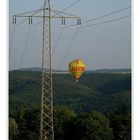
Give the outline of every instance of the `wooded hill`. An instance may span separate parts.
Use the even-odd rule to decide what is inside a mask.
[[[94,110],[104,113],[112,112],[117,111],[119,107],[123,107],[122,106],[126,108],[126,110],[130,112],[131,104],[131,74],[127,74],[97,73],[91,73],[89,74],[85,74],[83,75],[78,83],[73,79],[71,75],[67,74],[54,74],[53,77],[53,83],[54,101],[54,105],[57,106],[66,106],[73,110],[77,112],[88,112]],[[39,106],[40,104],[40,93],[41,73],[39,72],[27,72],[17,71],[14,71],[10,72],[9,88],[9,92],[10,96],[9,95],[10,105],[10,112],[13,112],[21,109],[22,108],[28,107],[34,105]]]
[[[54,103],[54,130],[55,140],[131,140],[131,74],[123,73],[125,74],[117,73],[87,73],[83,75],[78,83],[74,80],[70,74],[53,74],[53,81]],[[40,92],[41,74],[40,72],[20,71],[11,71],[9,75],[9,140],[39,140],[40,102]]]

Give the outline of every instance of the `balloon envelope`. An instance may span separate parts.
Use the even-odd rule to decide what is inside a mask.
[[[84,72],[86,67],[83,61],[81,60],[74,60],[70,62],[69,65],[69,70],[76,80],[77,81],[78,81],[80,77]]]

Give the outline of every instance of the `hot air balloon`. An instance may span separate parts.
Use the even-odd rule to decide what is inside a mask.
[[[83,61],[81,60],[74,60],[70,62],[69,65],[69,70],[76,80],[77,83],[80,77],[84,72],[86,67]]]

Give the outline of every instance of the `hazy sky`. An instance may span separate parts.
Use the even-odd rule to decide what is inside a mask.
[[[77,30],[76,26],[64,29],[63,33],[61,37],[53,55],[53,69],[68,69],[68,65],[71,60],[76,59],[82,59],[86,64],[88,69],[114,68],[131,68],[131,17],[120,20],[94,26],[87,28],[81,28],[78,33],[75,40],[72,45],[63,63],[60,68],[59,66],[73,37]],[[12,19],[12,15],[40,8],[43,4],[43,0],[10,0],[10,16],[10,49],[10,69],[18,69],[20,66],[21,60],[27,37],[27,34],[30,27],[28,21],[20,25],[15,27],[14,35],[12,39],[12,32],[13,28]],[[98,17],[121,9],[126,8],[131,6],[131,0],[82,0],[71,8],[65,11],[65,12],[73,14],[81,17],[82,21]],[[25,67],[41,67],[41,58],[42,32],[42,27],[43,26],[39,25],[32,28],[30,34],[29,39],[27,43],[27,47],[25,51],[22,68]],[[52,20],[52,47],[54,48],[57,39],[61,31],[61,19]],[[130,15],[131,13],[130,9],[128,9],[123,11],[101,19],[90,22],[84,25],[94,24]],[[60,10],[64,9],[71,4],[77,0],[51,0],[52,8],[56,10]],[[66,20],[66,24],[71,24],[76,23],[76,20]],[[33,24],[39,23],[39,20],[33,19]],[[21,21],[21,19],[17,19],[17,23]],[[13,40],[11,44],[11,39]]]

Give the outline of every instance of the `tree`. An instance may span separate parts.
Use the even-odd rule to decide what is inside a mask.
[[[39,136],[40,122],[39,124],[40,120],[40,112],[39,110],[35,108],[30,108],[32,109],[27,109],[23,110],[18,113],[17,117],[16,117],[19,128],[19,133],[17,137],[18,140],[20,139],[21,140],[38,140]]]
[[[55,107],[54,116],[54,124],[55,138],[57,140],[66,140],[64,139],[65,129],[67,128],[64,128],[68,126],[67,125],[75,116],[76,118],[76,114],[72,111],[66,107],[57,107],[56,109]]]
[[[128,115],[121,114],[119,115],[111,115],[110,118],[111,126],[113,129],[113,133],[114,137],[113,140],[131,140],[131,116],[127,114]]]
[[[69,126],[68,124],[66,128],[65,126],[65,132],[64,134],[65,140],[67,139],[68,140],[112,140],[112,130],[109,125],[109,120],[102,114],[98,112],[92,112],[83,115],[79,115],[78,117],[72,119],[70,123],[69,121]]]
[[[17,124],[14,118],[9,118],[9,138],[10,140],[14,140],[15,136],[17,136],[18,132],[18,129]]]

